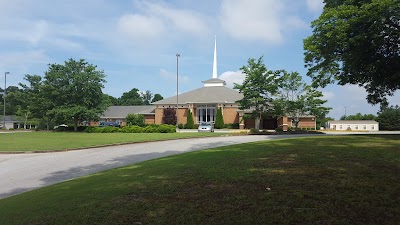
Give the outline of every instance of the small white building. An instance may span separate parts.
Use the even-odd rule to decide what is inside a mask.
[[[379,123],[373,120],[338,120],[334,121],[328,121],[326,124],[326,129],[329,130],[337,130],[344,131],[348,130],[359,131],[379,131]]]

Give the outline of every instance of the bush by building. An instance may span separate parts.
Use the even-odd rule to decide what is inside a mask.
[[[146,127],[142,127],[135,125],[122,127],[122,128],[108,126],[106,127],[96,127],[90,126],[85,129],[85,132],[90,133],[172,133],[176,132],[176,127],[173,125],[163,124],[159,125],[155,124],[151,124],[149,125],[144,126]]]
[[[185,126],[185,129],[193,129],[194,127],[194,122],[193,115],[190,109],[188,111],[187,122]]]

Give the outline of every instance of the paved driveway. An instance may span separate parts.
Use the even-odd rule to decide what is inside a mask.
[[[186,152],[199,150],[228,145],[266,140],[299,137],[305,136],[303,135],[251,135],[247,136],[215,137],[210,138],[188,139],[165,141],[142,143],[80,150],[64,152],[46,153],[18,154],[0,154],[0,199],[23,192],[61,182],[67,180],[109,169],[131,164],[147,160]],[[329,135],[346,134],[333,132]],[[397,134],[400,132],[392,132]]]

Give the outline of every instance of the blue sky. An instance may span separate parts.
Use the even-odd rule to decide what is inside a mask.
[[[300,72],[307,82],[311,80],[306,75],[303,57],[303,39],[311,34],[310,22],[319,16],[323,8],[322,0],[223,0],[219,1],[211,0],[127,0],[111,1],[107,0],[63,1],[41,0],[0,0],[0,72],[0,85],[4,87],[4,72],[8,70],[7,85],[16,85],[23,80],[25,74],[43,75],[50,63],[61,63],[70,58],[78,59],[82,58],[104,70],[107,76],[104,92],[118,98],[124,93],[136,87],[142,91],[149,90],[153,93],[159,93],[166,98],[176,94],[176,53],[180,53],[179,64],[179,92],[182,93],[202,86],[201,81],[212,78],[212,71],[214,36],[217,35],[218,63],[218,76],[232,86],[233,82],[240,83],[244,77],[238,69],[247,63],[248,58],[257,58],[263,55],[266,66],[270,69],[283,69]],[[367,104],[365,91],[357,86],[343,86],[331,85],[323,90],[329,106],[333,108],[329,115],[337,119],[344,114],[344,106],[347,110],[347,114],[364,113],[376,113],[380,107]],[[392,104],[400,104],[400,97],[398,93],[388,101]]]

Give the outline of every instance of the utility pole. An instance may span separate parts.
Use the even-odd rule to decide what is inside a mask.
[[[3,128],[6,129],[5,121],[6,111],[6,98],[5,100],[6,94],[6,78],[8,73],[9,75],[9,72],[5,72],[5,83],[3,95],[4,104],[3,119]]]
[[[179,59],[180,55],[178,52],[176,55],[176,127],[178,130],[178,107],[179,109],[178,104],[179,104],[178,101],[178,93],[179,95],[178,88],[178,71]]]

